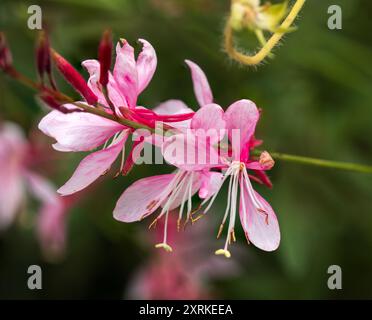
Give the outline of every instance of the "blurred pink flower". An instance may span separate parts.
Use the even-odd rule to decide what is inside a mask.
[[[209,231],[208,224],[204,221],[200,221],[193,227],[180,232],[176,231],[177,220],[174,215],[171,215],[169,221],[171,227],[169,235],[169,239],[171,243],[177,245],[177,251],[167,255],[164,251],[155,251],[134,276],[129,285],[126,296],[131,299],[189,300],[202,299],[212,299],[217,297],[217,293],[212,290],[210,283],[212,279],[230,277],[239,273],[240,269],[235,260],[222,260],[208,254],[210,243],[205,235]],[[155,233],[155,241],[159,241],[163,237],[162,230],[163,225],[161,223]],[[197,241],[190,242],[190,238]]]
[[[45,250],[57,254],[63,251],[65,244],[65,231],[66,201],[59,197],[51,183],[36,173],[32,171],[30,167],[35,160],[34,148],[26,139],[18,126],[10,122],[0,123],[0,180],[2,183],[2,187],[0,191],[0,229],[6,229],[14,220],[22,203],[26,198],[27,190],[42,203],[39,215],[37,231],[41,246]]]

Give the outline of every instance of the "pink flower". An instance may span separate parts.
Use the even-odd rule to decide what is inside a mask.
[[[184,166],[172,174],[162,175],[145,178],[137,181],[124,191],[118,201],[114,210],[114,218],[123,222],[133,222],[142,220],[161,208],[160,213],[154,221],[153,224],[163,217],[165,217],[163,241],[155,246],[164,249],[170,253],[172,249],[167,240],[168,228],[168,217],[170,212],[180,206],[178,214],[178,229],[185,211],[186,217],[186,221],[193,220],[192,213],[193,209],[192,202],[193,195],[199,191],[199,196],[203,198],[212,196],[219,188],[222,181],[222,174],[218,172],[210,172],[211,166],[207,164],[200,163],[198,164],[192,164],[192,170]],[[209,86],[204,75],[204,79],[199,78],[200,73],[195,73],[195,67],[192,62],[186,61],[191,67],[193,76],[196,80],[195,89],[201,108],[194,116],[190,122],[185,122],[178,125],[180,133],[173,136],[177,141],[178,138],[183,139],[185,135],[184,130],[188,128],[187,132],[193,132],[192,137],[199,140],[204,145],[198,151],[199,157],[203,151],[206,158],[209,157],[219,158],[218,154],[210,146],[219,142],[224,135],[216,134],[211,135],[208,140],[203,142],[204,133],[208,133],[209,129],[220,129],[223,131],[225,127],[225,121],[222,119],[223,111],[221,107],[212,103],[207,104],[212,95],[203,95],[206,86]],[[174,102],[164,104],[160,107],[161,111],[167,111],[169,104],[173,104]],[[178,102],[180,109],[184,108],[182,102]]]
[[[220,129],[219,123],[225,122],[228,138],[232,146],[231,152],[227,154],[220,154],[220,162],[223,166],[207,163],[202,166],[206,167],[214,165],[220,168],[225,167],[224,181],[229,179],[228,196],[228,201],[218,237],[222,231],[224,226],[229,218],[227,236],[224,248],[216,251],[216,254],[224,254],[227,258],[231,255],[228,249],[228,245],[235,240],[234,230],[237,210],[239,205],[240,219],[248,241],[252,243],[259,248],[266,251],[273,251],[279,246],[280,234],[278,222],[275,214],[270,205],[253,189],[250,177],[247,170],[252,170],[261,173],[272,168],[274,162],[267,152],[263,153],[259,161],[250,160],[249,152],[256,144],[254,137],[255,128],[259,118],[259,112],[255,104],[249,100],[241,100],[232,104],[224,114],[221,110],[217,113],[218,105],[208,105],[202,108],[194,117],[199,122],[205,122],[210,121],[211,127],[216,124],[215,129]],[[183,170],[190,172],[200,171],[201,167],[199,162],[188,163],[185,159],[189,159],[190,153],[201,154],[205,153],[205,145],[195,144],[195,140],[184,134],[179,134],[168,139],[165,143],[163,154],[167,161]],[[195,92],[200,103],[210,103],[212,94],[205,76],[199,67],[193,66],[193,77]],[[207,196],[202,205],[209,204],[204,210],[204,214],[210,209],[218,194],[218,190],[211,195]],[[173,148],[184,149],[186,145],[187,158],[182,152],[180,157],[172,157],[169,151],[169,144]],[[240,200],[238,205],[238,192],[240,188]],[[221,182],[218,189],[222,186]]]
[[[22,203],[26,198],[27,191],[29,192],[42,203],[38,223],[39,224],[38,233],[42,248],[50,252],[56,253],[63,251],[65,235],[64,223],[66,212],[66,207],[64,202],[57,194],[53,186],[41,176],[30,170],[30,165],[33,161],[31,151],[32,147],[26,140],[22,132],[18,126],[9,122],[0,124],[0,180],[2,183],[2,187],[0,191],[0,229],[6,228],[13,222]],[[53,224],[52,231],[50,227],[51,222]],[[49,221],[47,226],[45,221]]]
[[[67,152],[90,151],[103,145],[102,149],[94,152],[83,159],[72,176],[58,191],[61,195],[70,195],[87,187],[102,175],[109,170],[115,160],[122,152],[122,159],[120,171],[128,172],[133,164],[133,160],[131,156],[124,163],[124,149],[126,141],[133,130],[116,122],[86,112],[75,112],[65,114],[56,110],[51,112],[41,120],[39,127],[41,131],[57,140],[53,147],[57,150]],[[90,75],[87,86],[107,113],[114,113],[119,117],[134,121],[153,128],[158,120],[174,122],[190,118],[192,114],[173,116],[161,116],[150,110],[137,106],[137,99],[139,95],[148,85],[155,71],[157,62],[155,50],[147,41],[141,39],[140,41],[144,46],[136,61],[134,54],[134,49],[124,40],[117,44],[116,51],[116,61],[114,66],[113,73],[109,72],[108,76],[107,95],[100,82],[100,72],[101,66],[97,60],[85,60],[82,65],[87,69]],[[66,104],[64,108],[71,109],[77,106]],[[80,81],[69,81],[79,83],[78,90],[83,86]]]

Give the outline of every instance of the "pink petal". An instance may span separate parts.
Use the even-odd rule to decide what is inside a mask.
[[[0,127],[0,180],[1,184],[0,191],[0,229],[8,227],[14,219],[22,201],[24,191],[23,184],[24,160],[27,150],[27,146],[25,138],[19,127],[9,122],[5,122]]]
[[[259,112],[256,106],[252,101],[248,100],[241,100],[236,102],[229,107],[225,113],[225,119],[229,137],[230,141],[233,143],[233,147],[234,151],[238,152],[238,151],[242,152],[246,151],[247,145],[253,135],[255,131],[256,125],[259,119]]]
[[[263,171],[255,171],[255,173],[258,177],[260,181],[261,180],[263,184],[267,186],[267,187],[271,189],[273,186],[273,185],[268,175]]]
[[[223,179],[223,174],[219,172],[214,172],[210,171],[212,172],[207,172],[203,173],[201,179],[202,179],[202,183],[199,192],[199,197],[203,199],[209,198],[219,191],[222,185]]]
[[[150,43],[143,39],[138,39],[143,45],[142,51],[139,55],[137,61],[138,85],[138,89],[137,93],[138,95],[147,87],[153,76],[155,72],[157,64],[157,58],[156,53],[154,49]]]
[[[140,220],[154,212],[168,195],[171,190],[169,190],[169,186],[175,176],[174,174],[165,174],[167,175],[162,175],[145,178],[137,181],[127,188],[118,200],[113,214],[115,219],[124,222],[132,222]]]
[[[188,171],[194,171],[206,169],[218,166],[220,163],[220,159],[218,154],[214,147],[207,142],[206,139],[201,138],[190,133],[185,134],[177,134],[165,139],[162,149],[162,153],[165,160],[169,163],[181,169]]]
[[[72,176],[58,191],[61,195],[69,195],[79,191],[85,188],[92,183],[107,171],[115,160],[121,151],[128,136],[128,132],[123,132],[122,137],[117,139],[117,141],[107,148],[90,154],[82,160]]]
[[[152,110],[157,114],[160,115],[172,115],[185,114],[193,112],[193,110],[188,107],[185,103],[180,100],[175,100],[171,99],[164,102],[160,104]],[[184,121],[168,123],[173,127],[179,129],[187,128],[190,127],[191,121],[192,120],[186,120]]]
[[[64,205],[62,201],[55,202],[48,202],[43,205],[37,220],[37,234],[40,245],[46,258],[53,258],[61,256],[64,252],[66,244],[66,210]]]
[[[138,92],[138,79],[137,68],[135,59],[134,54],[134,50],[132,46],[130,46],[128,42],[124,41],[123,46],[118,43],[116,49],[116,61],[113,72],[114,78],[123,97],[124,96],[130,108],[136,107],[137,98]]]
[[[200,107],[213,103],[213,95],[209,84],[207,78],[205,74],[199,66],[193,62],[189,60],[185,60],[186,64],[190,67],[192,75],[193,84],[195,95]]]
[[[224,114],[223,110],[219,105],[215,104],[208,104],[196,112],[192,119],[191,128],[199,131],[202,135],[210,137],[210,143],[214,144],[220,141],[224,137],[226,124],[224,118]]]
[[[154,112],[160,115],[174,115],[193,112],[193,110],[188,107],[183,101],[174,99],[171,99],[164,102],[163,102],[153,109]]]
[[[0,175],[1,186],[0,197],[0,230],[5,228],[9,226],[13,221],[15,217],[23,198],[24,189],[23,188],[23,182],[19,172],[17,172],[8,167],[4,166],[1,162]]]
[[[145,143],[141,138],[140,140],[134,141],[133,140],[132,148],[130,152],[125,161],[122,172],[123,175],[127,175],[132,169],[141,155],[141,153],[144,147]]]
[[[26,177],[28,184],[29,188],[33,195],[39,199],[41,201],[45,203],[48,202],[56,202],[60,201],[59,197],[56,191],[56,188],[48,181],[39,175],[38,175],[34,173],[28,172],[26,173]]]
[[[254,191],[257,199],[265,213],[259,212],[255,208],[249,195],[245,185],[241,186],[240,213],[240,218],[242,226],[250,242],[251,242],[257,247],[265,251],[273,251],[277,249],[280,243],[280,231],[277,218],[272,208],[258,193]],[[242,199],[243,195],[245,200],[245,214],[243,208]]]
[[[98,98],[100,103],[108,108],[109,106],[101,90],[99,82],[100,74],[100,65],[98,61],[93,59],[91,60],[87,60],[83,61],[82,65],[86,68],[90,75],[90,77],[88,81],[88,85]],[[108,90],[109,97],[115,107],[126,107],[127,103],[125,99],[121,94],[118,85],[115,80],[111,73],[109,73],[109,77]]]
[[[26,176],[30,191],[42,202],[40,213],[37,222],[37,231],[40,244],[45,254],[52,254],[54,255],[61,254],[65,245],[65,207],[62,199],[58,195],[55,188],[44,178],[34,173],[28,172]]]
[[[65,114],[58,111],[52,111],[41,120],[39,124],[39,129],[47,135],[56,139],[57,140],[56,149],[62,151],[89,151],[99,146],[116,133],[125,128],[125,127],[113,121],[94,115],[88,113],[80,112]],[[70,105],[64,105],[68,107],[73,107]]]
[[[99,87],[99,83],[98,83],[100,75],[100,66],[98,61],[93,59],[89,59],[91,60],[86,60],[82,62],[82,66],[85,67],[90,75],[90,77],[87,82],[88,86],[98,98],[99,103],[106,105],[106,101]]]

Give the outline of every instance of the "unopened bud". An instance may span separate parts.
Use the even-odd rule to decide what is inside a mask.
[[[66,113],[79,112],[83,110],[76,108],[71,109],[63,105],[69,101],[65,101],[60,99],[56,97],[53,93],[46,90],[44,90],[40,93],[39,97],[41,101],[49,107],[55,110],[57,110],[63,113]]]
[[[12,57],[11,52],[8,46],[5,35],[3,32],[0,32],[0,70],[1,68],[4,72],[8,72],[13,69],[13,61]]]
[[[102,86],[106,87],[108,83],[109,79],[109,71],[111,66],[112,52],[113,47],[111,31],[110,30],[106,30],[103,34],[101,41],[99,45],[98,55],[100,66],[100,77],[99,81]]]
[[[47,35],[45,31],[41,31],[38,40],[36,48],[36,60],[37,70],[41,80],[43,83],[45,73],[50,74],[51,72],[51,63],[50,52],[49,41]]]
[[[270,170],[275,164],[275,162],[271,156],[267,151],[263,151],[265,152],[262,152],[259,159],[259,163],[264,166],[267,170]]]
[[[55,51],[52,49],[51,51],[53,59],[55,62],[58,69],[62,74],[66,80],[70,83],[73,88],[81,94],[90,105],[94,105],[97,103],[98,99],[96,96],[88,86],[85,80],[75,68],[65,59]]]

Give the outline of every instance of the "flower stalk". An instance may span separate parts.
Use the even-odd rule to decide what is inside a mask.
[[[228,19],[225,27],[224,34],[224,46],[227,53],[231,58],[243,64],[248,65],[257,65],[261,63],[266,57],[270,56],[271,52],[275,46],[279,43],[283,36],[287,32],[284,30],[289,30],[304,5],[306,0],[296,0],[296,2],[293,6],[290,12],[278,29],[256,54],[252,56],[244,54],[240,52],[235,48],[234,41],[234,33],[232,25],[232,20],[231,15]]]
[[[372,166],[358,164],[346,162],[341,162],[322,159],[295,155],[276,152],[269,152],[273,159],[278,160],[296,163],[307,165],[343,170],[357,172],[361,173],[372,174]],[[254,155],[260,156],[263,150],[255,150]]]

